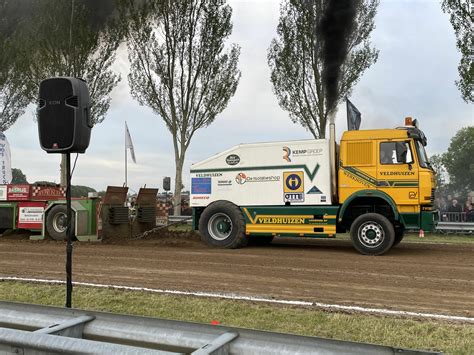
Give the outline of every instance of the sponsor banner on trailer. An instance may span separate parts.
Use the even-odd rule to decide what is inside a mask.
[[[65,187],[53,186],[33,186],[32,189],[31,199],[34,200],[53,200],[64,199],[65,197]]]
[[[323,154],[323,149],[321,148],[311,148],[297,149],[287,146],[283,146],[282,151],[283,149],[283,160],[289,163],[293,161],[292,159],[294,159],[300,157],[319,156]]]
[[[237,174],[235,178],[236,182],[240,185],[242,185],[248,182],[249,183],[260,183],[271,182],[280,181],[280,176],[276,175],[255,175],[247,174],[242,172]]]
[[[231,154],[226,157],[226,163],[231,166],[234,166],[240,163],[240,158],[239,156],[235,154]]]
[[[212,189],[211,178],[192,178],[191,185],[192,194],[200,194],[198,195],[207,194],[211,194]]]
[[[25,201],[30,199],[30,185],[7,185],[7,199],[10,201]]]
[[[41,202],[19,202],[18,221],[18,228],[30,229],[34,229],[41,230],[43,222],[43,215],[45,207],[45,203]]]
[[[302,141],[261,143],[255,144],[242,144],[195,164],[191,168],[191,207],[204,207],[215,201],[224,200],[229,201],[239,206],[261,206],[266,205],[283,206],[289,204],[308,205],[331,204],[331,193],[329,161],[329,142],[325,140],[306,140]]]
[[[305,197],[304,190],[304,172],[300,171],[295,172],[284,172],[283,174],[284,186],[283,191],[284,189],[284,202],[304,202]]]

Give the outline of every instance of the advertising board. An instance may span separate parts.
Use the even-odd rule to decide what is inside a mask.
[[[43,202],[20,202],[18,206],[18,228],[24,229],[37,230],[41,230],[43,221],[43,215],[46,204]]]

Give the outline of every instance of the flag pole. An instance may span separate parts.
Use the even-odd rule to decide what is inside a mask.
[[[125,132],[124,136],[125,140],[124,144],[125,146],[125,187],[127,187],[127,141],[126,124],[126,120],[125,123]]]

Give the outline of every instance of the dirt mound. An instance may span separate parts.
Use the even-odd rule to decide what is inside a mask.
[[[147,236],[138,235],[127,238],[118,238],[110,237],[102,241],[103,244],[116,245],[139,245],[162,246],[187,247],[204,247],[205,245],[201,242],[199,234],[193,231],[188,231],[184,232],[165,229],[161,229],[146,235]]]

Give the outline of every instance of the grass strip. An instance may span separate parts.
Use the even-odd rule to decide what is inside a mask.
[[[371,343],[404,348],[442,351],[451,354],[471,354],[474,347],[474,325],[425,320],[407,319],[382,316],[329,312],[308,308],[270,305],[239,301],[209,299],[184,296],[159,295],[151,293],[75,286],[73,296],[73,307],[83,309],[206,323],[216,320],[223,325],[330,338],[351,341]],[[65,286],[59,286],[5,281],[0,283],[0,300],[59,306],[63,306],[65,298]]]

